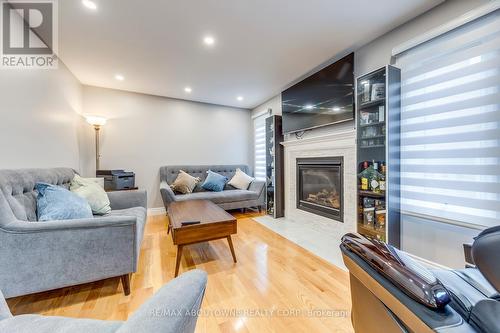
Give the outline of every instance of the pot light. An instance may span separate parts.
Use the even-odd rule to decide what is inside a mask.
[[[190,87],[185,87],[184,90],[186,93],[191,93],[192,92],[192,88]]]
[[[82,0],[82,4],[86,7],[90,9],[95,10],[97,9],[97,7],[96,3],[90,0]]]
[[[242,96],[237,96],[236,100],[237,99],[239,101],[243,101],[244,99],[244,97]]]
[[[124,81],[125,77],[124,76],[120,74],[116,74],[115,77],[116,80],[120,81]]]
[[[205,36],[203,40],[203,41],[206,45],[210,46],[214,45],[215,41],[214,37],[210,36]]]

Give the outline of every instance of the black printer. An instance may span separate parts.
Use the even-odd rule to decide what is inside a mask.
[[[99,178],[104,178],[104,189],[107,191],[125,190],[132,189],[136,189],[135,184],[135,172],[129,172],[122,170],[97,170],[96,175]]]

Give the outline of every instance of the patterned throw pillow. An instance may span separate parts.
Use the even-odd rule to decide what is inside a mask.
[[[238,189],[243,190],[247,190],[249,186],[254,180],[255,178],[251,177],[242,171],[238,168],[237,169],[235,173],[235,174],[229,182],[228,184]]]
[[[102,187],[93,180],[83,178],[79,175],[75,175],[75,176],[70,184],[70,191],[74,193],[87,200],[92,210],[93,214],[99,215],[103,215],[111,211],[110,202],[108,197],[106,193]]]
[[[86,200],[64,188],[59,186],[43,183],[38,183],[34,186],[38,193],[37,202],[37,209],[38,221],[47,221],[60,220],[93,218],[92,210]]]
[[[228,178],[224,176],[214,172],[210,170],[207,171],[208,176],[207,177],[202,185],[202,188],[209,191],[219,192],[223,191],[225,185],[228,180]]]
[[[187,194],[192,193],[194,188],[195,188],[196,184],[200,182],[200,178],[198,177],[194,177],[190,175],[182,170],[180,170],[178,175],[176,179],[172,185],[171,186],[172,190],[183,194]]]

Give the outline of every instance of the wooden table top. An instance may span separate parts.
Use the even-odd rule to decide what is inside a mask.
[[[190,228],[215,223],[232,222],[236,223],[236,218],[209,200],[189,200],[187,201],[180,201],[171,203],[168,208],[168,213],[171,225],[173,229],[184,228]],[[202,223],[182,227],[182,223],[187,221],[199,221]]]

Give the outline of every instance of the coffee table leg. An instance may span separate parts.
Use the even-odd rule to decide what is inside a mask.
[[[178,245],[177,250],[176,262],[175,273],[175,277],[179,276],[178,275],[180,263],[182,254],[183,246],[184,245]]]
[[[227,238],[231,252],[233,259],[234,263],[237,263],[237,261],[233,245],[231,236],[229,235]]]

